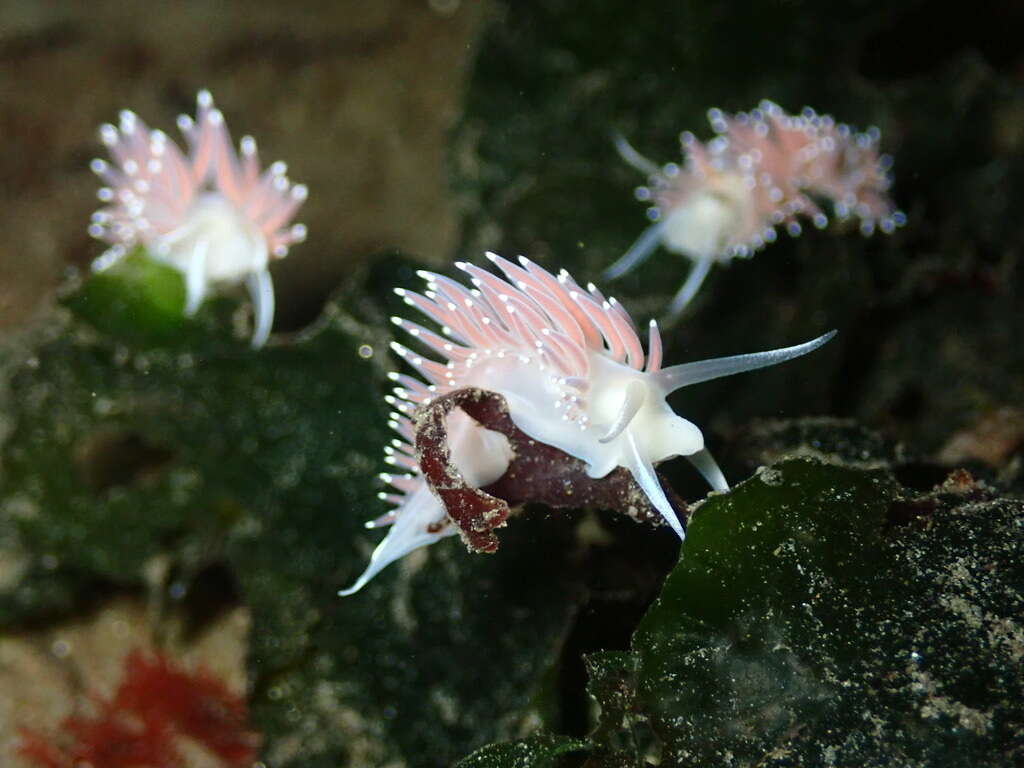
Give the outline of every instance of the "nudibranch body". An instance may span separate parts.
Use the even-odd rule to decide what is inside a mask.
[[[611,280],[633,269],[659,246],[686,256],[694,262],[691,272],[670,305],[669,316],[678,314],[695,295],[713,264],[751,255],[778,237],[776,227],[783,226],[792,237],[801,234],[800,216],[808,216],[818,229],[827,226],[828,218],[812,198],[830,199],[837,220],[858,219],[862,233],[869,236],[877,229],[889,234],[906,221],[887,196],[891,158],[878,153],[879,132],[874,127],[862,134],[806,107],[799,115],[788,115],[775,103],[765,101],[752,112],[727,115],[715,108],[707,114],[717,137],[704,145],[687,131],[680,136],[685,160],[684,168],[672,163],[659,167],[641,155],[621,137],[616,137],[616,147],[625,161],[647,175],[650,183],[635,190],[639,200],[652,203],[647,212],[652,224],[623,256],[604,273]]]
[[[121,111],[118,127],[105,123],[98,132],[113,162],[95,158],[90,167],[105,183],[97,195],[107,205],[93,214],[88,233],[112,245],[93,265],[94,270],[104,270],[136,245],[143,245],[150,255],[180,270],[185,278],[187,315],[195,312],[211,287],[236,285],[246,281],[254,309],[253,347],[263,346],[270,332],[275,309],[269,261],[286,256],[291,245],[305,239],[306,227],[289,223],[307,195],[307,187],[289,182],[284,163],[277,162],[261,173],[255,140],[248,136],[241,138],[239,155],[235,153],[222,113],[215,107],[209,91],[199,91],[196,119],[181,114],[177,124],[190,145],[188,157],[160,130],[151,131],[133,112]]]
[[[585,461],[588,476],[600,479],[618,467],[626,468],[654,507],[681,538],[685,533],[654,472],[655,464],[678,455],[687,457],[715,489],[726,490],[729,486],[705,445],[700,429],[671,410],[665,397],[681,387],[782,362],[810,352],[825,343],[832,334],[790,348],[662,367],[662,346],[657,324],[651,321],[646,352],[629,315],[614,298],[605,298],[593,284],[582,290],[565,271],[556,277],[523,257],[518,265],[493,254],[487,254],[508,281],[472,264],[456,264],[471,277],[472,289],[439,274],[420,272],[428,286],[423,296],[400,288],[396,293],[439,326],[441,334],[398,317],[392,322],[444,360],[431,360],[395,342],[393,350],[422,375],[425,381],[402,374],[391,374],[398,385],[387,401],[395,408],[390,425],[401,436],[386,449],[386,462],[409,473],[382,475],[395,492],[382,494],[395,508],[367,527],[392,526],[385,539],[378,545],[365,572],[343,595],[357,591],[385,566],[411,551],[457,532],[416,465],[414,411],[442,395],[471,386],[503,395],[515,426],[531,438]],[[469,484],[480,488],[503,476],[513,455],[505,436],[483,428],[463,413],[453,411],[448,422],[449,447],[454,465]]]

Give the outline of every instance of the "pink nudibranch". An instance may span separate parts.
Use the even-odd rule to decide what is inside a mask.
[[[488,257],[505,275],[505,279],[472,264],[455,264],[470,277],[471,288],[440,274],[420,272],[428,287],[422,295],[399,288],[395,292],[439,327],[440,333],[401,318],[392,318],[396,325],[441,358],[440,362],[394,342],[393,350],[423,377],[390,374],[397,386],[387,400],[394,409],[389,425],[400,435],[386,450],[386,462],[405,472],[381,475],[394,492],[381,494],[394,508],[367,527],[391,526],[361,576],[342,595],[355,593],[383,568],[408,553],[457,532],[440,503],[417,466],[413,413],[440,396],[469,386],[498,393],[505,399],[513,424],[531,438],[586,462],[588,476],[600,479],[618,467],[626,468],[654,507],[681,538],[685,532],[654,471],[655,464],[677,456],[687,457],[715,490],[728,490],[728,483],[706,447],[700,428],[675,414],[666,402],[667,395],[686,386],[783,362],[815,350],[834,336],[834,331],[803,344],[782,349],[662,367],[662,344],[657,324],[651,320],[646,351],[627,311],[613,298],[605,298],[593,284],[584,290],[563,270],[557,277],[523,257],[516,264],[489,252]],[[482,427],[460,411],[447,417],[451,458],[466,482],[480,489],[503,476],[512,458],[507,437]]]
[[[648,183],[636,189],[636,198],[650,204],[646,215],[653,222],[618,261],[605,270],[604,277],[610,281],[634,269],[660,246],[693,260],[691,271],[669,306],[668,317],[677,316],[695,296],[712,266],[739,257],[748,257],[777,239],[776,227],[784,227],[792,237],[801,234],[800,216],[809,217],[816,227],[825,228],[829,219],[812,198],[830,200],[837,220],[857,219],[864,236],[879,230],[888,235],[907,220],[889,198],[891,157],[878,153],[879,131],[872,127],[862,134],[807,107],[798,115],[788,115],[778,105],[766,100],[748,113],[727,114],[718,109],[709,109],[708,118],[717,137],[704,144],[687,131],[680,136],[685,160],[683,168],[673,162],[660,167],[636,151],[622,136],[615,136],[615,147],[626,162],[648,176]]]
[[[269,336],[274,316],[274,295],[268,262],[286,256],[290,246],[306,238],[306,227],[289,223],[307,196],[307,187],[290,182],[285,164],[277,161],[261,172],[255,139],[245,135],[236,154],[222,113],[216,108],[208,90],[198,93],[196,119],[180,115],[177,124],[191,148],[187,156],[160,130],[150,130],[133,112],[121,111],[119,125],[103,124],[99,135],[112,160],[94,159],[90,167],[104,183],[97,196],[106,206],[93,213],[88,233],[112,246],[93,262],[94,271],[106,269],[138,244],[152,257],[170,265],[183,273],[186,291],[185,314],[194,314],[212,285],[229,286],[247,282],[255,317],[252,345],[260,348]]]

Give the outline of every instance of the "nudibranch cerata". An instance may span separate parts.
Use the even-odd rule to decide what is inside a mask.
[[[112,246],[92,264],[95,271],[106,269],[136,245],[142,245],[150,256],[172,266],[183,273],[186,291],[185,313],[191,315],[197,310],[211,286],[229,286],[246,282],[254,307],[253,347],[262,347],[270,333],[274,312],[274,295],[268,262],[286,256],[291,245],[305,239],[307,229],[301,224],[288,225],[307,195],[307,187],[289,181],[284,163],[277,161],[261,172],[255,139],[247,135],[240,140],[240,154],[235,154],[223,115],[206,89],[198,93],[196,119],[181,114],[177,122],[190,147],[188,157],[160,130],[151,130],[131,111],[121,111],[119,125],[103,124],[98,133],[113,162],[95,158],[90,166],[104,183],[97,195],[107,205],[93,214],[88,232]]]
[[[700,428],[671,411],[666,396],[686,386],[783,362],[816,350],[834,335],[834,331],[803,344],[782,349],[662,367],[662,343],[657,324],[651,320],[646,353],[630,316],[614,298],[606,298],[592,284],[584,291],[564,270],[556,277],[523,257],[518,265],[493,254],[487,255],[507,279],[472,264],[455,264],[470,277],[472,288],[439,274],[420,272],[427,288],[423,295],[396,288],[403,300],[439,326],[440,333],[399,317],[393,323],[442,359],[438,362],[395,342],[391,348],[424,378],[397,373],[390,375],[397,385],[387,400],[394,409],[389,425],[400,435],[386,450],[386,461],[403,472],[381,476],[395,491],[381,495],[395,507],[366,526],[391,528],[372,554],[367,570],[341,595],[353,594],[386,566],[413,550],[459,532],[421,469],[417,448],[426,410],[435,402],[459,390],[483,390],[503,397],[513,424],[530,438],[585,462],[586,475],[600,479],[621,467],[628,471],[644,496],[681,538],[685,532],[655,473],[654,465],[676,456],[687,457],[715,490],[728,490],[728,484],[705,445]],[[453,410],[447,418],[447,444],[453,465],[468,485],[480,489],[501,478],[515,456],[506,436],[481,426],[464,412]]]
[[[638,200],[651,203],[646,212],[652,223],[620,259],[604,272],[605,279],[615,279],[636,267],[659,246],[693,260],[690,274],[671,302],[668,313],[671,318],[681,312],[698,291],[713,264],[749,256],[777,238],[776,227],[783,226],[792,237],[802,232],[798,216],[807,216],[818,229],[827,226],[828,218],[812,198],[831,200],[835,219],[844,220],[856,218],[865,237],[877,229],[889,234],[906,221],[889,198],[891,156],[878,154],[879,130],[872,127],[862,134],[807,107],[798,115],[789,115],[773,102],[764,101],[751,112],[728,115],[717,109],[708,110],[708,118],[717,136],[705,145],[687,131],[680,136],[685,160],[683,168],[674,163],[659,167],[636,151],[621,135],[615,138],[616,148],[625,161],[648,176],[648,184],[635,189]]]

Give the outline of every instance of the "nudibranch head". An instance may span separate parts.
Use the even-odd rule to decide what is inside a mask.
[[[242,137],[239,153],[234,151],[224,119],[207,90],[198,93],[196,118],[180,115],[178,125],[189,145],[188,156],[163,132],[149,129],[132,111],[122,111],[118,126],[104,124],[98,132],[111,160],[93,159],[91,167],[104,183],[97,196],[106,205],[93,214],[88,233],[112,246],[93,263],[94,270],[105,269],[138,244],[152,256],[183,272],[186,286],[186,314],[194,314],[211,286],[247,283],[254,304],[255,325],[252,343],[257,348],[267,340],[273,321],[274,297],[268,265],[272,259],[285,257],[290,246],[305,239],[306,227],[289,223],[307,195],[307,188],[287,179],[285,163],[275,162],[262,172],[254,138]]]
[[[395,507],[368,527],[392,526],[373,554],[368,569],[344,595],[356,591],[385,566],[414,549],[456,532],[446,511],[421,474],[416,449],[416,412],[444,394],[473,387],[503,396],[513,424],[530,438],[584,462],[588,476],[601,479],[619,467],[625,468],[659,514],[682,538],[684,529],[657,478],[654,465],[676,456],[688,457],[716,490],[729,488],[708,450],[698,427],[674,413],[665,398],[681,387],[781,362],[808,353],[832,338],[830,333],[805,344],[779,350],[663,367],[661,339],[656,322],[651,320],[646,351],[629,314],[614,298],[607,298],[593,285],[581,288],[565,270],[556,277],[524,257],[516,264],[495,255],[487,254],[506,279],[472,264],[455,264],[468,275],[472,287],[435,273],[420,272],[427,285],[423,295],[396,288],[398,295],[437,325],[440,333],[398,317],[393,322],[441,360],[429,358],[395,342],[393,350],[423,377],[391,374],[397,385],[387,401],[394,408],[389,425],[400,435],[386,450],[386,462],[405,472],[381,476],[394,490],[381,496]],[[477,488],[493,483],[506,472],[513,457],[505,436],[488,430],[457,411],[447,420],[450,455],[460,474]]]
[[[777,239],[777,228],[782,227],[793,237],[801,233],[800,217],[809,218],[818,229],[827,226],[829,219],[813,199],[830,200],[835,219],[856,219],[864,236],[879,230],[888,234],[905,223],[905,215],[895,208],[889,197],[891,157],[878,154],[879,133],[875,127],[861,133],[807,107],[798,115],[789,115],[771,101],[763,101],[756,110],[728,115],[717,109],[709,109],[708,118],[717,137],[704,144],[687,131],[680,136],[686,164],[658,166],[638,153],[621,137],[616,137],[616,147],[625,161],[648,175],[648,184],[635,190],[639,200],[650,203],[647,215],[653,223],[619,261],[605,272],[610,280],[633,269],[660,245],[695,261],[694,269],[670,308],[670,315],[679,312],[695,294],[711,265],[738,257],[748,257]]]

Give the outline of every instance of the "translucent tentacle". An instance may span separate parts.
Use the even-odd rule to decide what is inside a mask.
[[[208,246],[206,240],[200,240],[194,250],[185,274],[186,299],[184,314],[190,317],[196,313],[206,293],[206,261]]]
[[[802,356],[822,346],[835,336],[837,332],[833,330],[817,338],[802,344],[780,349],[713,359],[678,365],[663,369],[653,374],[652,382],[661,388],[666,395],[683,387],[731,375],[774,365]]]
[[[685,533],[675,512],[662,489],[652,464],[646,459],[641,456],[634,437],[631,433],[626,432],[626,441],[630,452],[628,467],[634,478],[651,503],[681,539],[685,538]]]
[[[599,443],[608,443],[618,437],[626,428],[641,408],[647,395],[647,386],[641,381],[634,379],[627,384],[621,408],[614,422],[605,436],[599,439]]]
[[[661,174],[661,170],[658,165],[641,154],[628,142],[622,134],[615,132],[612,137],[614,145],[616,150],[622,159],[628,164],[640,172],[650,176],[656,176]]]
[[[729,491],[729,485],[716,461],[706,448],[686,457],[715,491]]]
[[[272,280],[269,270],[263,269],[252,273],[247,279],[248,287],[253,307],[254,317],[254,328],[251,345],[255,349],[261,348],[267,341],[272,327],[275,308],[275,300]]]
[[[605,270],[602,277],[607,280],[614,280],[635,268],[650,256],[660,243],[664,226],[662,222],[658,222],[647,227],[621,258]]]
[[[705,258],[696,261],[688,274],[687,278],[670,303],[667,314],[669,318],[674,318],[682,312],[699,291],[711,268],[714,260]]]

